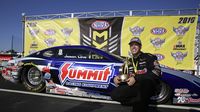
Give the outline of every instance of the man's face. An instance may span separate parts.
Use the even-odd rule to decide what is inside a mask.
[[[138,43],[132,42],[134,43],[130,44],[130,50],[133,55],[135,55],[139,53],[141,49],[141,45],[138,44]]]

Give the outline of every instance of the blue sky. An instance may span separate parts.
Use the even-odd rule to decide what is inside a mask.
[[[83,12],[104,11],[108,11],[129,10],[150,10],[171,9],[179,9],[198,8],[200,3],[200,0],[0,0],[0,51],[3,50],[3,51],[11,49],[11,41],[12,35],[14,38],[14,50],[21,52],[23,51],[22,48],[22,21],[21,23],[22,18],[21,14],[24,12],[27,15],[34,15],[49,14],[66,13]]]

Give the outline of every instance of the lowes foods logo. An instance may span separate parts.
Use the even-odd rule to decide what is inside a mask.
[[[156,27],[152,29],[151,28],[151,33],[155,35],[161,35],[166,33],[168,31],[164,28],[162,27]]]
[[[110,26],[108,22],[107,21],[99,20],[97,22],[96,20],[93,24],[92,22],[92,25],[91,25],[93,29],[98,30],[104,30],[108,28]]]

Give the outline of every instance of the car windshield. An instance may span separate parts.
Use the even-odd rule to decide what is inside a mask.
[[[107,52],[109,54],[120,60],[124,60],[122,57],[122,56],[117,55],[113,53]]]
[[[117,59],[123,61],[125,59],[121,56],[117,55],[113,53],[108,52],[107,50],[99,49],[100,50],[109,54],[110,55],[111,55]]]

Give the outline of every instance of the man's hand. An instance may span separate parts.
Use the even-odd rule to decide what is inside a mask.
[[[130,77],[126,80],[128,85],[130,86],[134,85],[134,84],[136,81],[134,77],[132,77],[134,76]]]
[[[115,76],[114,81],[114,82],[118,87],[119,83],[121,83],[121,80],[119,76]]]

